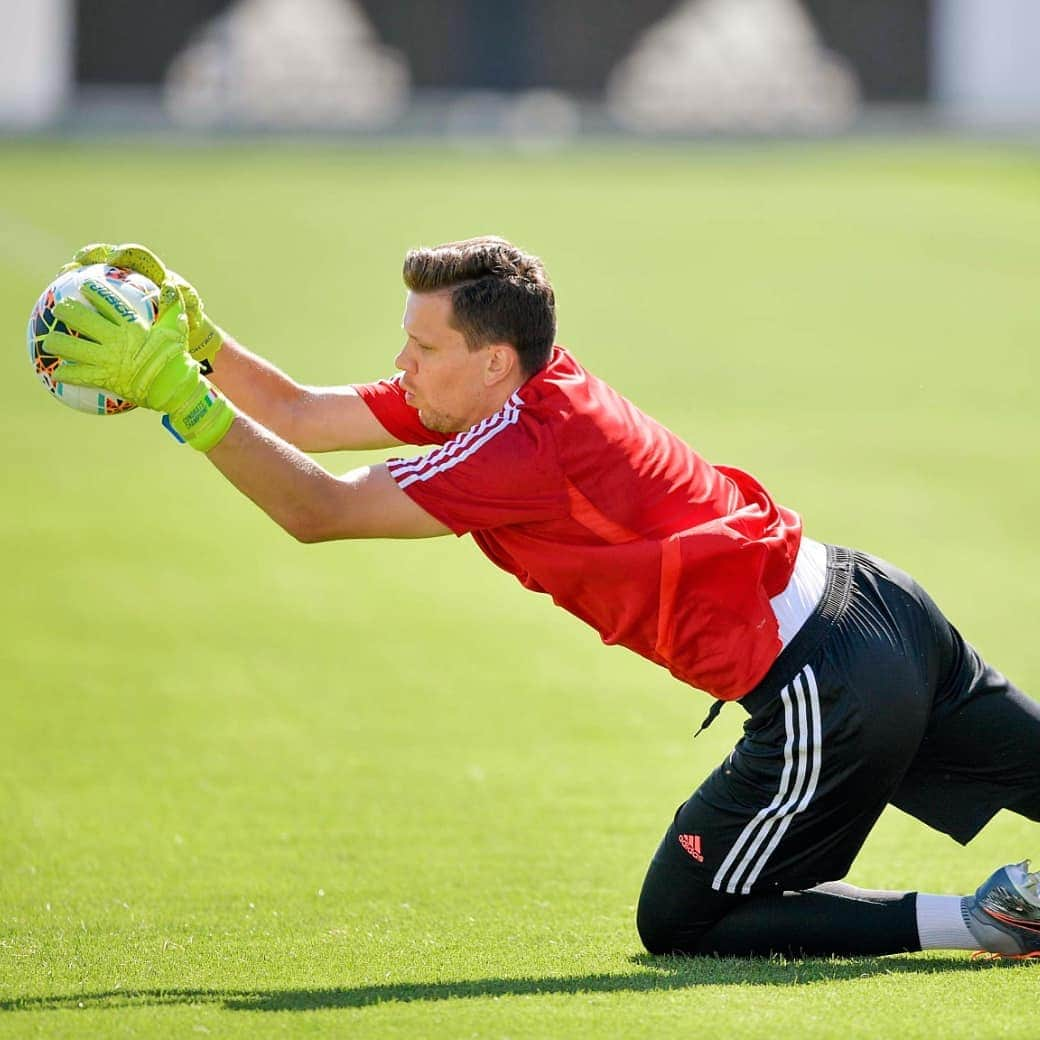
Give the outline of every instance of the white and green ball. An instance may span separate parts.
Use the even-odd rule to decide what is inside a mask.
[[[159,289],[153,282],[138,273],[102,264],[95,264],[73,269],[59,276],[41,295],[30,315],[27,330],[27,342],[30,361],[39,380],[55,399],[77,410],[98,415],[118,414],[132,409],[136,406],[102,390],[63,383],[55,380],[53,374],[61,359],[45,352],[43,339],[51,330],[78,335],[55,316],[54,307],[62,299],[74,299],[91,306],[79,290],[88,279],[110,286],[129,302],[141,319],[150,325],[155,319],[158,309]]]

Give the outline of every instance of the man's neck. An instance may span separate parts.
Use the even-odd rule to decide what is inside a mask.
[[[502,386],[495,387],[493,393],[489,392],[479,413],[471,424],[465,428],[468,429],[501,411],[511,396],[526,382],[526,378],[521,375]]]

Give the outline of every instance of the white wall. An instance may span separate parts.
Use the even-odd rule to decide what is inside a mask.
[[[936,100],[956,112],[999,118],[1040,118],[1040,0],[934,0],[933,57],[933,80]]]
[[[0,126],[30,127],[48,124],[60,115],[72,80],[73,40],[73,14],[71,0],[0,0]]]

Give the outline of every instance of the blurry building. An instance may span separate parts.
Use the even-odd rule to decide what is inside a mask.
[[[156,110],[163,93],[180,120],[203,127],[294,127],[339,130],[406,127],[417,106],[444,114],[440,130],[466,123],[573,125],[576,110],[614,113],[597,125],[677,132],[824,131],[850,125],[862,105],[941,106],[951,112],[1040,122],[1040,4],[1035,0],[779,0],[619,0],[436,0],[180,0],[175,4],[142,4],[137,0],[0,0],[0,126],[70,124],[115,101],[140,101]]]
[[[947,110],[966,119],[998,123],[1035,122],[1040,108],[1040,4],[1035,0],[933,0],[935,10],[932,44],[931,96]]]
[[[0,88],[0,127],[27,128],[50,123],[59,115],[73,88],[75,55],[74,50],[74,12],[70,0],[37,0],[32,4],[0,0]]]
[[[829,131],[845,129],[855,120],[859,102],[858,82],[852,64],[826,48],[799,0],[682,0],[666,15],[640,34],[611,74],[606,91],[607,106],[620,125],[633,132],[695,133]]]
[[[409,72],[406,57],[380,43],[360,5],[353,0],[240,0],[201,24],[165,66],[164,100],[168,115],[174,122],[201,127],[345,130],[386,126],[399,118],[409,102]]]

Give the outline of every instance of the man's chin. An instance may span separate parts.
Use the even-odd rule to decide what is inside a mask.
[[[456,432],[450,422],[444,416],[430,413],[424,409],[419,408],[418,415],[420,421],[424,427],[433,432],[445,434]]]

